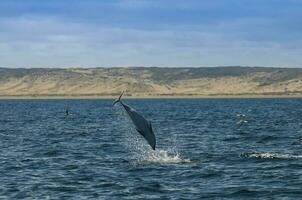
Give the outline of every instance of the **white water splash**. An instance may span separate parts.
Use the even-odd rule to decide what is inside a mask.
[[[182,158],[180,154],[175,148],[176,147],[171,147],[167,150],[160,149],[152,150],[150,146],[145,142],[143,138],[139,138],[141,137],[139,136],[136,138],[131,138],[133,139],[130,143],[129,139],[127,144],[130,151],[130,154],[132,154],[131,159],[134,163],[139,164],[153,163],[166,164],[177,164],[190,163],[191,161],[190,159],[186,159]]]
[[[141,162],[146,163],[152,163],[175,164],[185,163],[189,163],[192,161],[189,159],[182,159],[179,153],[173,154],[165,150],[157,150],[155,151],[150,151],[146,154],[141,156]]]
[[[247,155],[247,157],[252,158],[271,159],[302,159],[302,155],[283,154],[277,153],[270,153],[266,152],[268,153],[252,153]]]
[[[175,147],[170,147],[166,150],[160,149],[152,150],[151,148],[143,138],[133,130],[130,137],[127,138],[125,143],[129,152],[131,155],[131,159],[134,163],[138,164],[149,163],[154,163],[171,164],[175,164],[188,163],[192,161],[189,159],[183,159],[180,154]]]

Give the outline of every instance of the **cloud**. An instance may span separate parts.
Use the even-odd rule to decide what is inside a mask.
[[[280,28],[285,23],[271,17],[239,17],[235,19],[226,18],[208,23],[174,23],[159,23],[158,19],[152,22],[159,25],[148,24],[143,26],[139,24],[134,24],[128,19],[126,24],[118,22],[121,16],[116,17],[117,22],[113,21],[104,22],[103,20],[88,21],[82,20],[72,20],[64,15],[36,14],[25,14],[0,18],[0,66],[17,67],[56,67],[79,66],[87,67],[144,65],[145,66],[205,66],[228,65],[286,66],[297,67],[301,66],[302,62],[300,58],[302,41],[300,31],[291,31]],[[109,6],[116,6],[125,9],[133,9],[140,10],[158,6],[162,9],[168,5],[161,5],[158,1],[136,1],[117,1]],[[178,9],[193,9],[193,4],[186,7],[179,4]],[[151,22],[144,19],[141,23]],[[212,4],[207,7],[215,6]]]

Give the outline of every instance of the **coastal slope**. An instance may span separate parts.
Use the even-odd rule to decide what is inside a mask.
[[[207,67],[191,68],[187,67],[179,68],[145,67],[129,67],[125,68],[68,68],[64,69],[58,68],[0,68],[0,96],[107,96],[118,95],[121,91],[125,90],[128,95],[135,96],[212,96],[253,95],[302,95],[302,69],[298,68],[278,68],[256,67]]]

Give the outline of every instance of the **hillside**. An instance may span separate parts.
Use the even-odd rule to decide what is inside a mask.
[[[122,90],[126,90],[128,95],[137,96],[159,96],[164,95],[179,96],[203,96],[226,95],[302,95],[302,69],[296,68],[275,68],[253,67],[224,67],[182,68],[130,67],[128,68],[70,68],[66,69],[48,68],[38,68],[27,69],[19,68],[15,69],[5,68],[0,68],[0,96],[107,96],[119,94]]]

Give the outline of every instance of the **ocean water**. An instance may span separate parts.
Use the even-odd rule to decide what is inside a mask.
[[[112,100],[0,100],[0,199],[302,199],[302,99],[296,98],[288,99],[154,99],[124,100],[125,103],[133,107],[152,122],[157,139],[157,150],[153,151],[146,142],[134,129],[129,119],[120,105],[112,106]],[[65,116],[65,107],[69,108],[70,115]]]

